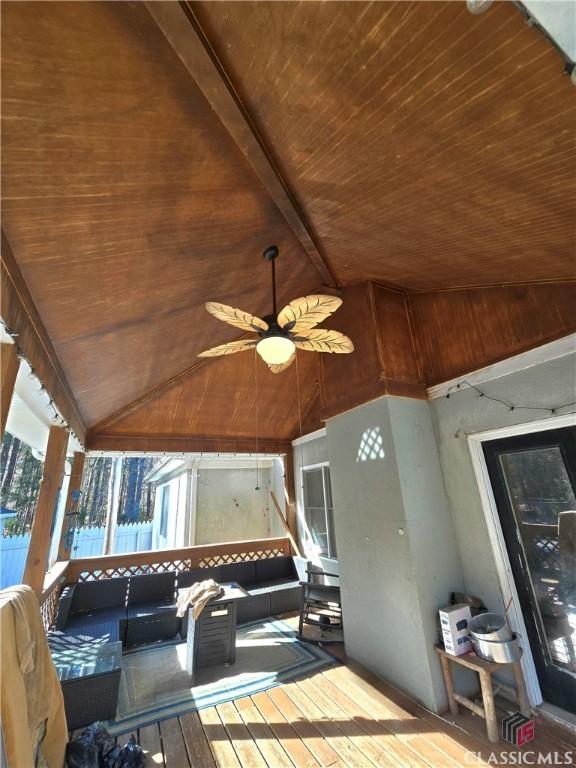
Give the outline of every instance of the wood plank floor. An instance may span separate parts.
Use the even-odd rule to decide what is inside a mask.
[[[512,748],[504,742],[492,746],[487,740],[483,721],[467,712],[452,718],[449,714],[439,718],[355,664],[344,664],[259,694],[155,724],[139,730],[138,737],[148,756],[148,765],[163,768],[314,768],[320,767],[349,768],[451,768],[469,765],[494,765],[494,754],[509,753]],[[536,739],[523,747],[524,751],[556,752],[562,758],[571,750],[576,761],[576,735],[540,718],[536,724]],[[505,714],[504,702],[500,701],[499,715]]]

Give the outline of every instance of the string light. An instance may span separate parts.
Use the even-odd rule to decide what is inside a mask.
[[[61,414],[48,394],[49,399],[48,406],[53,411],[53,415],[51,421],[68,428],[69,434],[80,446],[83,451],[86,450],[85,446],[80,440],[74,431],[70,427],[65,418]],[[25,362],[29,368],[28,377],[37,379],[40,385],[39,393],[48,393],[44,384],[40,379],[31,363],[20,346],[15,341],[16,355],[20,362]],[[14,339],[18,337],[19,333],[12,330],[4,321],[0,319],[0,324],[5,332],[10,338]]]
[[[478,398],[483,398],[503,406],[510,412],[521,410],[541,411],[554,415],[559,411],[565,408],[576,406],[576,401],[566,403],[553,407],[549,407],[538,405],[515,404],[503,399],[487,393],[465,379],[450,387],[445,396],[448,400],[453,392],[468,388],[473,390],[477,394]]]

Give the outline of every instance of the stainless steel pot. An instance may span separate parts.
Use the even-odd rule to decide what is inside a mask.
[[[504,617],[493,613],[484,613],[476,616],[470,620],[469,627],[471,634],[480,640],[497,641],[508,641],[512,638],[512,634],[505,621]]]
[[[510,663],[520,659],[521,653],[518,643],[518,636],[512,632],[510,639],[504,640],[488,640],[471,632],[470,638],[473,646],[478,656],[488,661],[499,663]]]

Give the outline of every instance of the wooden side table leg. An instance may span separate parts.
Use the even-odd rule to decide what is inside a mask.
[[[452,673],[449,660],[444,655],[440,655],[440,659],[441,663],[444,680],[446,688],[450,711],[452,715],[458,715],[458,705],[454,698],[454,687]]]
[[[493,691],[491,673],[485,670],[479,670],[479,675],[485,715],[488,739],[492,743],[499,743],[499,735]]]
[[[531,708],[528,696],[524,677],[521,665],[519,661],[513,663],[513,672],[515,680],[517,693],[518,703],[521,713],[527,717],[531,717]]]

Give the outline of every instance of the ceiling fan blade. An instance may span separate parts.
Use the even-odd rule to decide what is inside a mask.
[[[205,305],[206,310],[218,319],[222,321],[246,331],[266,331],[269,327],[265,321],[242,310],[226,305],[215,302],[207,302]]]
[[[243,339],[245,340],[232,341],[207,350],[199,354],[198,357],[204,358],[222,356],[232,354],[253,348],[257,345],[259,339]]]
[[[353,342],[346,336],[340,332],[331,330],[319,329],[310,329],[304,331],[298,332],[293,338],[297,348],[310,351],[337,353],[351,353],[354,349]]]
[[[294,352],[287,362],[280,364],[268,364],[268,367],[272,373],[279,373],[287,369],[293,363],[296,358],[296,353]]]
[[[314,327],[335,312],[342,305],[342,298],[327,295],[313,294],[292,301],[282,309],[278,315],[278,322],[280,326],[286,330],[296,332]]]

